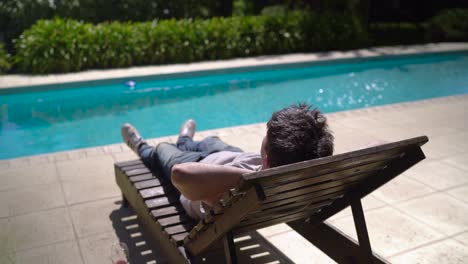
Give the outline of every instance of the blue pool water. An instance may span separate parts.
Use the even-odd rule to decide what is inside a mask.
[[[121,141],[118,127],[125,122],[133,123],[146,138],[177,134],[181,122],[189,118],[197,120],[199,130],[267,121],[273,111],[296,102],[306,102],[314,105],[326,112],[332,112],[421,99],[468,93],[468,53],[446,53],[405,57],[390,57],[378,59],[309,66],[276,68],[268,70],[247,70],[242,72],[215,74],[201,76],[140,82],[134,87],[125,86],[123,82],[111,85],[10,94],[0,94],[0,159],[109,144]]]

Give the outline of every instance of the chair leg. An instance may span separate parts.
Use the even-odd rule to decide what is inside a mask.
[[[223,239],[223,242],[224,248],[226,263],[229,264],[233,264],[237,263],[237,258],[233,235],[231,231],[229,233],[228,231]]]
[[[388,263],[386,260],[374,253],[371,257],[371,261],[368,260],[368,256],[364,256],[360,247],[356,241],[348,236],[338,229],[333,226],[323,222],[315,225],[309,223],[303,220],[296,220],[288,223],[287,224],[328,256],[338,263],[367,263],[379,264]]]
[[[128,208],[129,207],[129,203],[125,196],[124,195],[123,193],[122,195],[122,207]]]
[[[363,256],[364,256],[368,263],[372,263],[372,251],[370,243],[367,229],[361,201],[360,199],[356,199],[351,202],[351,207],[354,221],[360,249]]]

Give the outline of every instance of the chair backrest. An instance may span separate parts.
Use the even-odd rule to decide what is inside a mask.
[[[240,186],[226,194],[199,225],[190,234],[185,241],[185,245],[194,255],[206,248],[210,242],[220,237],[226,232],[232,230],[237,233],[269,226],[274,224],[308,218],[312,221],[320,222],[324,220],[348,206],[353,199],[360,199],[395,177],[421,160],[425,157],[420,147],[429,140],[425,136],[410,139],[323,158],[282,166],[244,175]]]

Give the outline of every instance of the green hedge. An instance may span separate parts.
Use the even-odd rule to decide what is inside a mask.
[[[10,56],[5,50],[3,44],[0,43],[0,74],[7,72],[10,68],[11,67],[10,60]]]
[[[369,28],[369,34],[371,41],[371,45],[400,45],[422,43],[426,42],[426,31],[427,25],[422,23],[372,23]]]
[[[51,19],[55,16],[94,23],[99,23],[107,21],[147,21],[159,18],[211,17],[217,15],[221,15],[220,8],[222,2],[214,0],[103,0],[23,0],[0,0],[0,39],[10,46],[12,40],[17,38],[23,31],[29,28],[40,19]]]
[[[96,25],[70,20],[57,19],[51,20],[41,20],[20,36],[15,45],[16,49],[15,62],[16,69],[22,72],[35,73],[68,72],[87,69],[125,67],[139,65],[159,64],[233,58],[238,57],[297,52],[307,52],[334,49],[347,49],[359,47],[368,40],[359,23],[349,16],[328,14],[320,15],[303,12],[292,12],[282,16],[269,16],[218,18],[206,20],[191,19],[175,20],[166,20],[141,23],[105,23]]]
[[[458,8],[454,9],[448,9],[443,11],[430,20],[429,25],[429,29],[428,34],[431,39],[438,41],[468,41],[468,9],[463,9]]]

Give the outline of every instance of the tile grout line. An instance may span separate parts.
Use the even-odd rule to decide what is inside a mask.
[[[11,255],[20,253],[25,251],[32,250],[45,247],[56,245],[67,242],[73,242],[76,240],[74,239],[64,239],[66,240],[62,240],[49,243],[44,244],[37,246],[27,247],[20,250],[14,250],[0,257],[9,256]]]
[[[391,258],[402,255],[409,252],[414,251],[418,249],[423,248],[427,246],[435,244],[443,241],[446,240],[452,239],[461,244],[465,247],[468,248],[468,246],[465,245],[461,243],[455,239],[453,238],[455,237],[462,234],[467,232],[467,230],[464,230],[444,238],[438,239],[419,245],[415,247],[410,248],[399,252],[385,257],[387,258]]]
[[[85,264],[85,260],[79,240],[76,229],[75,224],[71,215],[71,214],[68,202],[66,198],[65,192],[63,186],[62,180],[60,177],[60,173],[58,169],[57,164],[55,161],[53,164],[56,172],[64,200],[65,204],[65,209],[69,218],[71,223],[74,236],[79,252],[82,263]]]

